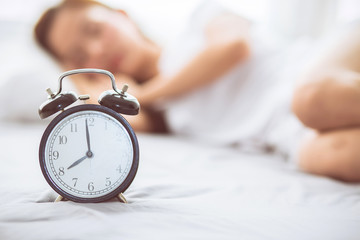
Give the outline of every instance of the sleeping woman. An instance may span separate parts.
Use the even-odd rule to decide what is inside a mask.
[[[66,0],[45,12],[35,27],[35,35],[40,45],[58,61],[65,70],[77,68],[101,68],[113,72],[119,85],[126,83],[130,86],[129,91],[139,99],[142,109],[139,115],[127,118],[137,131],[150,132],[161,132],[165,130],[215,144],[236,146],[247,151],[275,151],[294,162],[305,171],[346,181],[360,182],[360,148],[356,146],[360,139],[360,65],[360,26],[353,25],[311,65],[305,64],[309,57],[314,58],[313,48],[303,48],[296,46],[281,46],[274,44],[265,30],[242,17],[227,11],[211,2],[199,6],[195,11],[188,27],[172,44],[163,48],[145,36],[125,11],[112,9],[98,2],[87,0]],[[91,75],[71,79],[80,94],[90,94],[92,103],[96,103],[96,96],[111,88],[108,79]]]

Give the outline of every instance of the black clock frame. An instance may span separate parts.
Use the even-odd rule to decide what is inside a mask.
[[[97,202],[101,202],[117,197],[121,193],[125,192],[132,182],[136,175],[139,163],[139,147],[137,138],[132,128],[125,118],[118,113],[111,109],[103,106],[92,104],[85,104],[83,105],[79,105],[68,109],[56,116],[50,123],[47,127],[44,132],[40,143],[39,152],[39,157],[40,167],[43,174],[46,180],[51,187],[59,194],[65,198],[72,201],[77,202],[89,202],[93,203]],[[130,137],[132,143],[133,149],[133,162],[127,177],[125,179],[122,184],[111,192],[103,196],[94,198],[83,198],[72,195],[64,191],[52,180],[46,167],[45,158],[45,149],[48,138],[51,132],[56,125],[63,119],[71,114],[83,111],[97,111],[105,113],[113,117],[123,125],[128,133]]]

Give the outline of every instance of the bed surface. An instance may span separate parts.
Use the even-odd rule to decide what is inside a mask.
[[[124,204],[114,201],[96,204],[81,204],[67,201],[52,203],[56,195],[47,184],[41,173],[38,162],[38,147],[45,125],[0,123],[0,157],[1,161],[0,176],[0,239],[198,239],[360,239],[360,184],[348,184],[321,177],[309,175],[298,171],[276,156],[257,154],[246,154],[234,149],[209,146],[180,137],[159,135],[138,135],[141,152],[139,170],[133,183],[124,194],[130,203]]]
[[[46,124],[38,124],[37,108],[46,98],[45,88],[57,89],[57,79],[62,71],[50,58],[35,45],[32,36],[32,27],[42,11],[57,1],[42,0],[34,1],[17,0],[13,1],[2,1],[0,19],[0,61],[2,68],[0,72],[0,189],[0,240],[25,240],[124,239],[138,240],[149,239],[188,239],[225,240],[229,239],[260,240],[266,239],[287,240],[360,240],[360,184],[349,184],[322,177],[302,173],[277,156],[260,154],[248,154],[235,149],[210,146],[176,136],[154,135],[138,135],[140,147],[140,166],[134,182],[124,194],[129,203],[125,204],[114,201],[96,204],[81,204],[68,201],[53,203],[57,196],[42,176],[38,161],[38,147]],[[119,7],[127,6],[147,35],[159,43],[168,43],[185,24],[184,17],[190,14],[189,10],[202,1],[149,1],[117,1],[108,1]],[[235,0],[226,2],[233,3],[235,9],[266,23],[267,29],[291,29],[290,34],[302,31],[309,21],[296,21],[298,25],[288,24],[300,14],[297,4],[287,4],[286,9],[293,10],[290,6],[297,8],[289,21],[276,21],[287,16],[275,11],[272,19],[262,12],[265,5],[261,1],[243,1],[247,5]],[[315,20],[328,18],[328,8],[323,8],[323,16],[312,14]],[[358,17],[356,11],[346,15],[348,19],[352,16]],[[348,1],[349,7],[356,1]],[[320,24],[312,24],[314,30]],[[64,89],[71,90],[71,84],[70,85]],[[274,36],[268,35],[266,41]]]

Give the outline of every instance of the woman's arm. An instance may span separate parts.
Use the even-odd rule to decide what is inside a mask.
[[[230,14],[224,14],[211,21],[207,27],[205,33],[207,41],[205,49],[196,56],[178,72],[174,75],[170,77],[166,77],[159,75],[148,81],[139,88],[139,97],[140,101],[143,105],[147,105],[151,104],[159,99],[174,97],[204,86],[210,83],[231,69],[236,64],[246,59],[249,55],[249,23],[244,19],[238,16]]]
[[[303,123],[309,127],[321,130],[355,126],[360,126],[360,27],[359,25],[349,33],[343,36],[341,40],[335,45],[311,71],[302,78],[302,81],[297,88],[293,97],[292,106],[294,112]]]

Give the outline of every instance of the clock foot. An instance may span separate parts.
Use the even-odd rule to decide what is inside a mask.
[[[124,203],[128,203],[126,199],[122,193],[118,194],[117,198],[120,202]]]
[[[57,198],[56,198],[54,202],[58,202],[63,201],[66,199],[60,195],[59,194]]]

